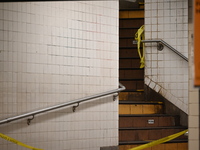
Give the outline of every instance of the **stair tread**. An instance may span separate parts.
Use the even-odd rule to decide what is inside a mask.
[[[119,70],[144,70],[144,68],[119,68]]]
[[[172,115],[168,114],[120,114],[119,117],[175,117],[180,116],[178,115],[170,114]]]
[[[119,18],[119,20],[132,20],[145,19],[143,17],[140,17],[136,18]]]
[[[119,79],[119,81],[144,81],[144,79]]]
[[[125,145],[138,144],[145,144],[150,142],[152,141],[122,141],[124,142],[119,142],[119,145]],[[176,139],[178,140],[174,139],[176,140],[172,140],[164,143],[184,143],[188,142],[188,139]]]
[[[121,92],[140,92],[144,93],[144,91],[132,90],[127,89]]]
[[[134,101],[130,100],[121,100],[120,99],[119,104],[158,104],[162,105],[163,103],[164,102],[150,101],[136,101],[132,100]]]
[[[123,90],[125,91],[121,91],[120,93],[124,92],[128,93],[127,92],[137,93],[138,92],[144,93],[144,91],[132,90],[128,90],[130,91]],[[118,79],[121,80],[133,80],[131,79]],[[138,78],[137,80],[139,80]]]
[[[118,11],[144,11],[144,8],[128,8],[126,9],[121,9]]]
[[[119,59],[140,59],[140,57],[119,57]]]
[[[139,26],[137,27],[119,27],[119,29],[139,29],[141,27]]]
[[[134,39],[134,37],[132,36],[121,36],[123,37],[119,37],[119,39]]]
[[[130,50],[136,49],[137,51],[137,47],[135,46],[131,47],[119,47],[119,49],[132,49]],[[136,45],[136,44],[135,43],[135,45]]]
[[[119,128],[119,130],[146,130],[157,129],[155,130],[164,129],[186,129],[189,127],[183,126],[168,126],[164,127],[133,127],[123,128]]]

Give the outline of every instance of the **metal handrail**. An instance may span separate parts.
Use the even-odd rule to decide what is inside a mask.
[[[188,62],[188,58],[182,54],[170,45],[166,42],[161,39],[153,39],[149,40],[141,40],[141,42],[146,43],[150,43],[155,42],[159,44],[158,46],[158,50],[162,50],[163,49],[163,45],[165,45],[167,47],[182,58],[186,61]]]
[[[2,120],[0,120],[0,125],[3,124],[8,123],[12,121],[18,120],[26,117],[33,116],[33,117],[33,118],[29,119],[28,118],[27,123],[30,124],[30,121],[35,118],[34,117],[35,115],[38,114],[43,113],[49,111],[57,109],[71,105],[75,104],[79,104],[77,106],[73,106],[73,111],[75,111],[76,107],[78,107],[81,102],[83,102],[93,99],[98,98],[104,96],[111,95],[109,94],[117,93],[126,89],[125,86],[123,86],[120,82],[119,85],[120,88],[116,89],[101,93],[90,96],[83,98],[82,98],[68,102],[56,105],[46,108],[31,112],[16,116],[12,117]],[[118,95],[113,95],[114,101],[117,96]]]

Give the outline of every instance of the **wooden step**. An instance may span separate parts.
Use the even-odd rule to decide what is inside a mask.
[[[130,10],[120,10],[119,13],[119,18],[144,18],[144,9],[136,9],[132,10],[128,9]]]
[[[138,68],[137,70],[133,68],[121,68],[120,67],[119,72],[120,79],[144,79],[144,69],[140,69]]]
[[[130,27],[135,28],[133,27],[137,28],[142,27],[140,26],[144,25],[144,18],[120,18],[119,21],[119,27],[122,28],[132,28]]]
[[[120,39],[122,37],[132,37],[134,39],[135,38],[135,34],[140,27],[135,27],[137,28],[119,28],[119,35]]]
[[[175,115],[157,114],[152,114],[148,115],[144,114],[145,115],[120,115],[119,118],[119,128],[142,127],[160,127],[175,126],[179,126],[180,124],[179,125],[180,120],[179,116]]]
[[[119,52],[119,56],[120,58],[123,57],[131,57],[129,56],[134,57],[139,57],[137,49],[137,47],[133,47],[129,49],[128,48],[124,48],[124,49],[121,48]]]
[[[143,92],[137,91],[139,92],[120,92],[119,95],[119,100],[130,100],[139,101],[143,101],[144,99],[144,92],[142,91]]]
[[[149,141],[127,141],[119,142],[119,145],[141,145],[146,144],[150,142],[151,142],[151,140]],[[174,139],[167,142],[164,143],[187,143],[188,141],[187,137],[186,139]],[[153,139],[152,141],[154,141]]]
[[[144,89],[144,80],[139,81],[141,80],[137,81],[136,80],[134,81],[120,81],[120,83],[122,83],[126,88],[126,90],[131,90]]]
[[[131,47],[135,46],[135,47],[138,45],[134,44],[133,45],[133,40],[136,40],[134,38],[134,34],[133,37],[119,38],[119,47]]]
[[[155,102],[156,103],[152,102],[135,101],[119,101],[119,114],[162,114],[163,112],[163,103]]]
[[[119,67],[122,68],[139,68],[140,66],[140,58],[138,57],[130,57],[132,58],[128,57],[123,57],[125,58],[120,58],[119,61]]]
[[[140,9],[144,9],[144,2],[139,2],[139,7]]]
[[[127,89],[123,91],[126,92],[144,92],[144,89],[131,90]],[[133,98],[132,100],[134,100]],[[120,80],[121,80],[121,79],[120,78]],[[137,79],[136,78],[136,80],[137,80]]]
[[[186,142],[177,142],[175,143],[165,143],[161,144],[148,148],[144,149],[147,150],[188,150],[188,143]],[[119,150],[126,150],[142,145],[140,144],[135,144],[131,145],[119,145]]]
[[[119,131],[119,141],[121,142],[126,141],[124,142],[131,141],[144,141],[155,140],[160,139],[165,137],[182,131],[188,128],[186,127],[180,126],[176,126],[174,127],[154,127],[136,128],[120,128]],[[187,137],[183,135],[177,138],[175,139],[187,139]]]

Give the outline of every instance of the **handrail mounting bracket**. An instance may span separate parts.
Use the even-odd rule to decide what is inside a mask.
[[[157,50],[162,51],[164,49],[164,45],[160,42],[157,42]]]
[[[77,103],[77,106],[73,106],[72,108],[74,113],[76,110],[76,109],[79,105],[79,103]]]
[[[114,102],[117,98],[119,94],[117,93],[118,94],[114,94],[113,96],[113,100]]]
[[[34,115],[32,115],[32,118],[27,119],[27,123],[29,126],[31,122],[34,118]]]

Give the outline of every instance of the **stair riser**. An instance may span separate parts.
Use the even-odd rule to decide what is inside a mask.
[[[163,143],[165,144],[161,144],[148,148],[144,149],[146,150],[188,150],[188,143]],[[126,150],[136,147],[141,145],[120,145],[119,148],[119,150]]]
[[[120,128],[131,127],[161,127],[174,126],[178,126],[179,124],[179,118],[177,117],[120,117],[119,120],[119,126]]]
[[[120,92],[119,95],[119,100],[130,100],[139,101],[143,101],[144,99],[144,93],[142,92]]]
[[[163,113],[163,107],[164,106],[155,104],[151,105],[133,104],[126,105],[124,104],[120,104],[119,107],[119,114],[159,114]]]
[[[144,81],[120,81],[120,83],[122,83],[126,88],[126,90],[134,90],[135,91],[139,89],[144,89]],[[136,99],[131,99],[134,100]]]
[[[119,67],[122,68],[139,68],[140,66],[140,59],[139,58],[137,59],[120,59],[119,63]]]
[[[134,39],[135,35],[135,34],[139,28],[139,26],[137,30],[137,28],[135,29],[120,29],[119,32],[119,36],[122,37],[133,37],[132,41]]]
[[[129,47],[138,46],[135,44],[134,46],[133,43],[134,37],[133,35],[133,39],[119,39],[119,46],[122,47]]]
[[[144,4],[140,4],[139,7],[139,8],[144,9]]]
[[[119,22],[119,27],[122,28],[126,28],[135,27],[139,28],[140,26],[144,25],[144,19],[123,19],[122,21],[122,18]]]
[[[119,52],[119,57],[131,57],[129,56],[134,57],[139,57],[136,47],[135,49],[133,48],[131,49],[121,49]]]
[[[157,140],[170,135],[177,133],[181,131],[183,131],[183,129],[153,129],[149,130],[120,130],[119,133],[119,140],[120,142],[127,141],[125,142],[130,141],[140,141],[153,140]],[[187,139],[187,137],[183,135],[177,138],[175,139]]]
[[[119,18],[144,18],[144,11],[120,11],[119,14]]]
[[[119,70],[120,79],[144,79],[144,70]]]

